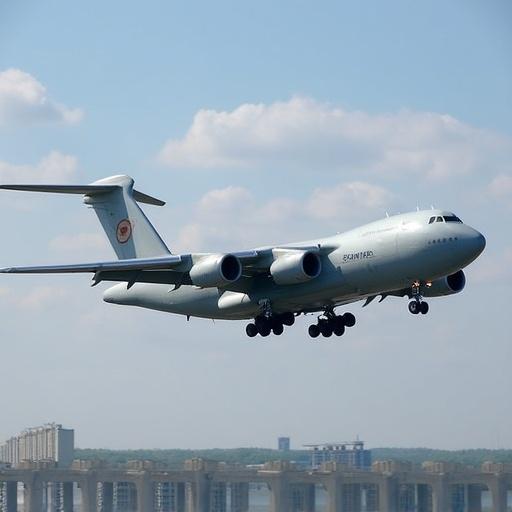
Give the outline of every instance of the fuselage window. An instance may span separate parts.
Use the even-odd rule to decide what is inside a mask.
[[[442,217],[438,216],[436,219],[436,222],[443,222],[443,221]]]
[[[446,222],[453,222],[462,223],[462,222],[457,216],[453,215],[454,216],[444,216],[445,223]]]
[[[431,217],[429,220],[429,224],[431,224],[435,221],[435,217]]]

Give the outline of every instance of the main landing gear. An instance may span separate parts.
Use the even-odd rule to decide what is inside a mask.
[[[408,308],[411,313],[415,315],[420,314],[420,313],[424,315],[428,313],[429,309],[428,303],[424,301],[421,292],[421,286],[419,282],[415,282],[412,286],[412,296],[413,300],[409,301]]]
[[[355,316],[351,313],[346,313],[342,315],[336,315],[332,309],[325,312],[324,317],[319,317],[317,324],[313,324],[309,326],[308,331],[309,335],[313,338],[317,338],[320,334],[324,337],[330,337],[334,334],[336,336],[341,336],[345,333],[345,328],[354,326],[356,322]]]
[[[280,314],[260,315],[255,318],[254,323],[251,323],[246,326],[246,334],[250,337],[254,337],[258,334],[263,337],[269,336],[271,332],[276,335],[281,335],[284,331],[284,326],[292,326],[295,322],[295,316],[291,311],[286,313]]]

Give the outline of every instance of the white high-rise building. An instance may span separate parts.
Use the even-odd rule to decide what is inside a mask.
[[[0,446],[0,461],[10,463],[15,466],[23,461],[55,461],[59,467],[66,467],[72,464],[74,456],[74,429],[65,429],[59,424],[52,423],[38,427],[30,428],[11,438]]]

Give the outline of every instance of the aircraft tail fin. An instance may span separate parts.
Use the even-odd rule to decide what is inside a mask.
[[[133,189],[134,181],[131,177],[122,175],[105,178],[89,185],[0,185],[0,189],[3,189],[84,195],[84,203],[90,206],[94,209],[113,248],[119,259],[138,258],[145,258],[170,254],[169,250],[159,235],[137,203],[142,203],[161,206],[165,204],[163,201]]]

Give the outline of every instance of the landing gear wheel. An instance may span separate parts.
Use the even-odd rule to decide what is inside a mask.
[[[295,322],[295,316],[292,312],[288,312],[281,315],[280,316],[280,320],[284,325],[288,326],[292,326]]]
[[[330,322],[326,320],[322,320],[319,324],[319,329],[322,336],[327,338],[328,337],[332,336],[333,332],[333,328],[332,327],[331,322]]]
[[[411,313],[416,315],[420,312],[421,304],[421,303],[415,300],[413,300],[408,304],[408,308]]]
[[[272,328],[273,333],[278,336],[282,334],[284,331],[284,327],[282,323],[279,323],[275,322]]]
[[[344,318],[340,316],[336,316],[332,321],[332,326],[333,334],[339,337],[343,335],[345,331],[345,327],[343,319]]]
[[[258,334],[258,330],[255,324],[251,323],[249,323],[246,327],[246,332],[247,336],[251,337],[251,338],[256,336]]]
[[[269,325],[263,325],[258,329],[259,333],[262,337],[266,337],[270,335],[271,329]]]
[[[262,316],[258,316],[255,320],[255,325],[257,329],[259,334],[264,337],[268,336],[270,334],[272,325],[268,318]]]
[[[421,314],[425,315],[427,314],[429,310],[429,306],[427,302],[422,302],[420,305],[420,310]]]
[[[309,326],[308,331],[309,335],[313,338],[317,338],[320,334],[320,330],[318,325],[317,324],[313,324]]]
[[[346,327],[352,327],[355,325],[356,321],[356,320],[355,316],[351,313],[347,312],[348,313],[344,313],[342,317],[343,318],[343,322]]]

